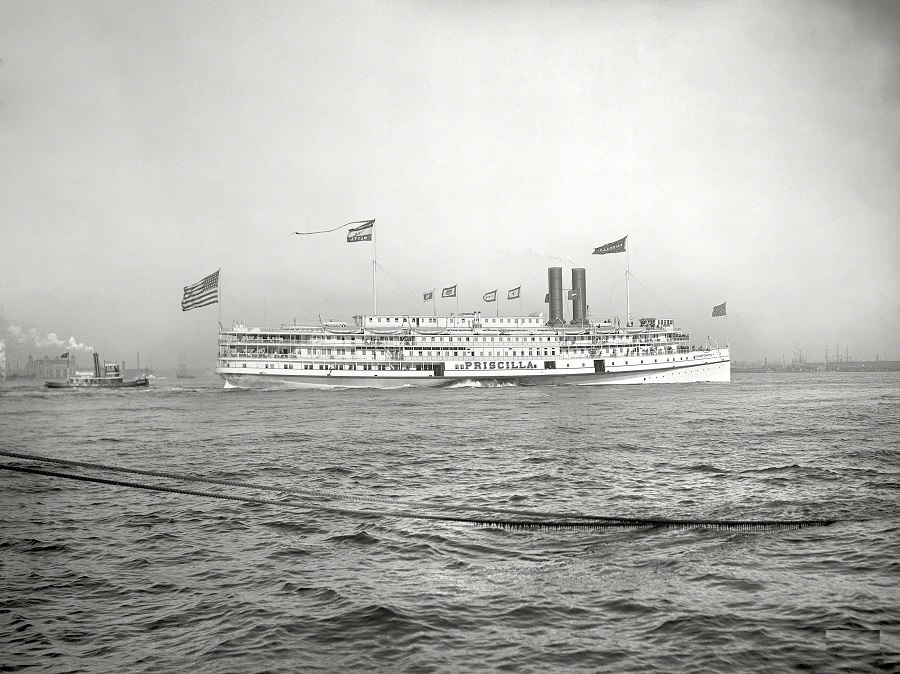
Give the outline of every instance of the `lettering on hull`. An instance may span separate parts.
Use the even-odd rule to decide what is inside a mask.
[[[453,370],[463,370],[468,371],[479,370],[483,371],[498,370],[528,370],[539,369],[538,365],[531,361],[468,361],[460,363],[453,363]]]

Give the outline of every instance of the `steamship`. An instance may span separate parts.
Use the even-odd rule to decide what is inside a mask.
[[[225,387],[358,387],[443,386],[473,382],[485,384],[565,384],[588,385],[684,382],[730,382],[730,350],[716,345],[691,346],[689,334],[676,327],[673,318],[641,318],[636,325],[629,319],[592,322],[587,315],[585,269],[572,269],[572,320],[564,321],[562,267],[548,269],[549,316],[486,316],[477,311],[446,316],[408,315],[358,315],[352,323],[334,322],[266,328],[235,325],[219,332],[216,371],[225,381]]]

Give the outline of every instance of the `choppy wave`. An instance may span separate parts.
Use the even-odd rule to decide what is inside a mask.
[[[263,670],[284,671],[655,671],[892,670],[900,667],[896,593],[900,424],[899,378],[894,375],[805,375],[798,377],[745,376],[725,386],[541,387],[318,391],[222,391],[221,382],[152,387],[142,395],[54,395],[26,386],[0,389],[0,448],[154,471],[188,473],[325,492],[442,504],[645,517],[770,518],[837,518],[830,527],[780,531],[636,530],[528,531],[376,516],[366,519],[306,508],[218,501],[0,471],[0,542],[4,573],[0,630],[4,668],[35,667],[57,671]]]

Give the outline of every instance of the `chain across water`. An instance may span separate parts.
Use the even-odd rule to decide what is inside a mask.
[[[674,528],[696,527],[722,529],[798,528],[814,526],[826,526],[836,521],[825,519],[793,520],[734,520],[613,517],[570,513],[528,511],[472,506],[459,506],[350,495],[320,490],[291,488],[187,475],[165,471],[151,471],[0,450],[0,456],[85,468],[100,471],[110,471],[261,491],[271,491],[294,494],[307,498],[322,498],[392,505],[409,508],[430,509],[434,511],[463,511],[524,516],[534,519],[505,519],[493,517],[473,517],[448,514],[438,515],[406,510],[365,510],[321,504],[254,497],[186,489],[52,471],[10,464],[0,464],[0,469],[79,481],[161,492],[285,507],[293,507],[367,517],[389,517],[461,523],[513,528],[539,528],[562,529],[661,527]]]

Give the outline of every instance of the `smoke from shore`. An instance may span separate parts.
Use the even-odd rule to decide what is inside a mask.
[[[40,349],[51,349],[94,351],[93,347],[78,341],[72,336],[65,340],[59,338],[55,332],[44,334],[36,328],[26,330],[16,325],[12,324],[7,327],[6,333],[12,342],[12,340],[21,345],[27,344]]]

